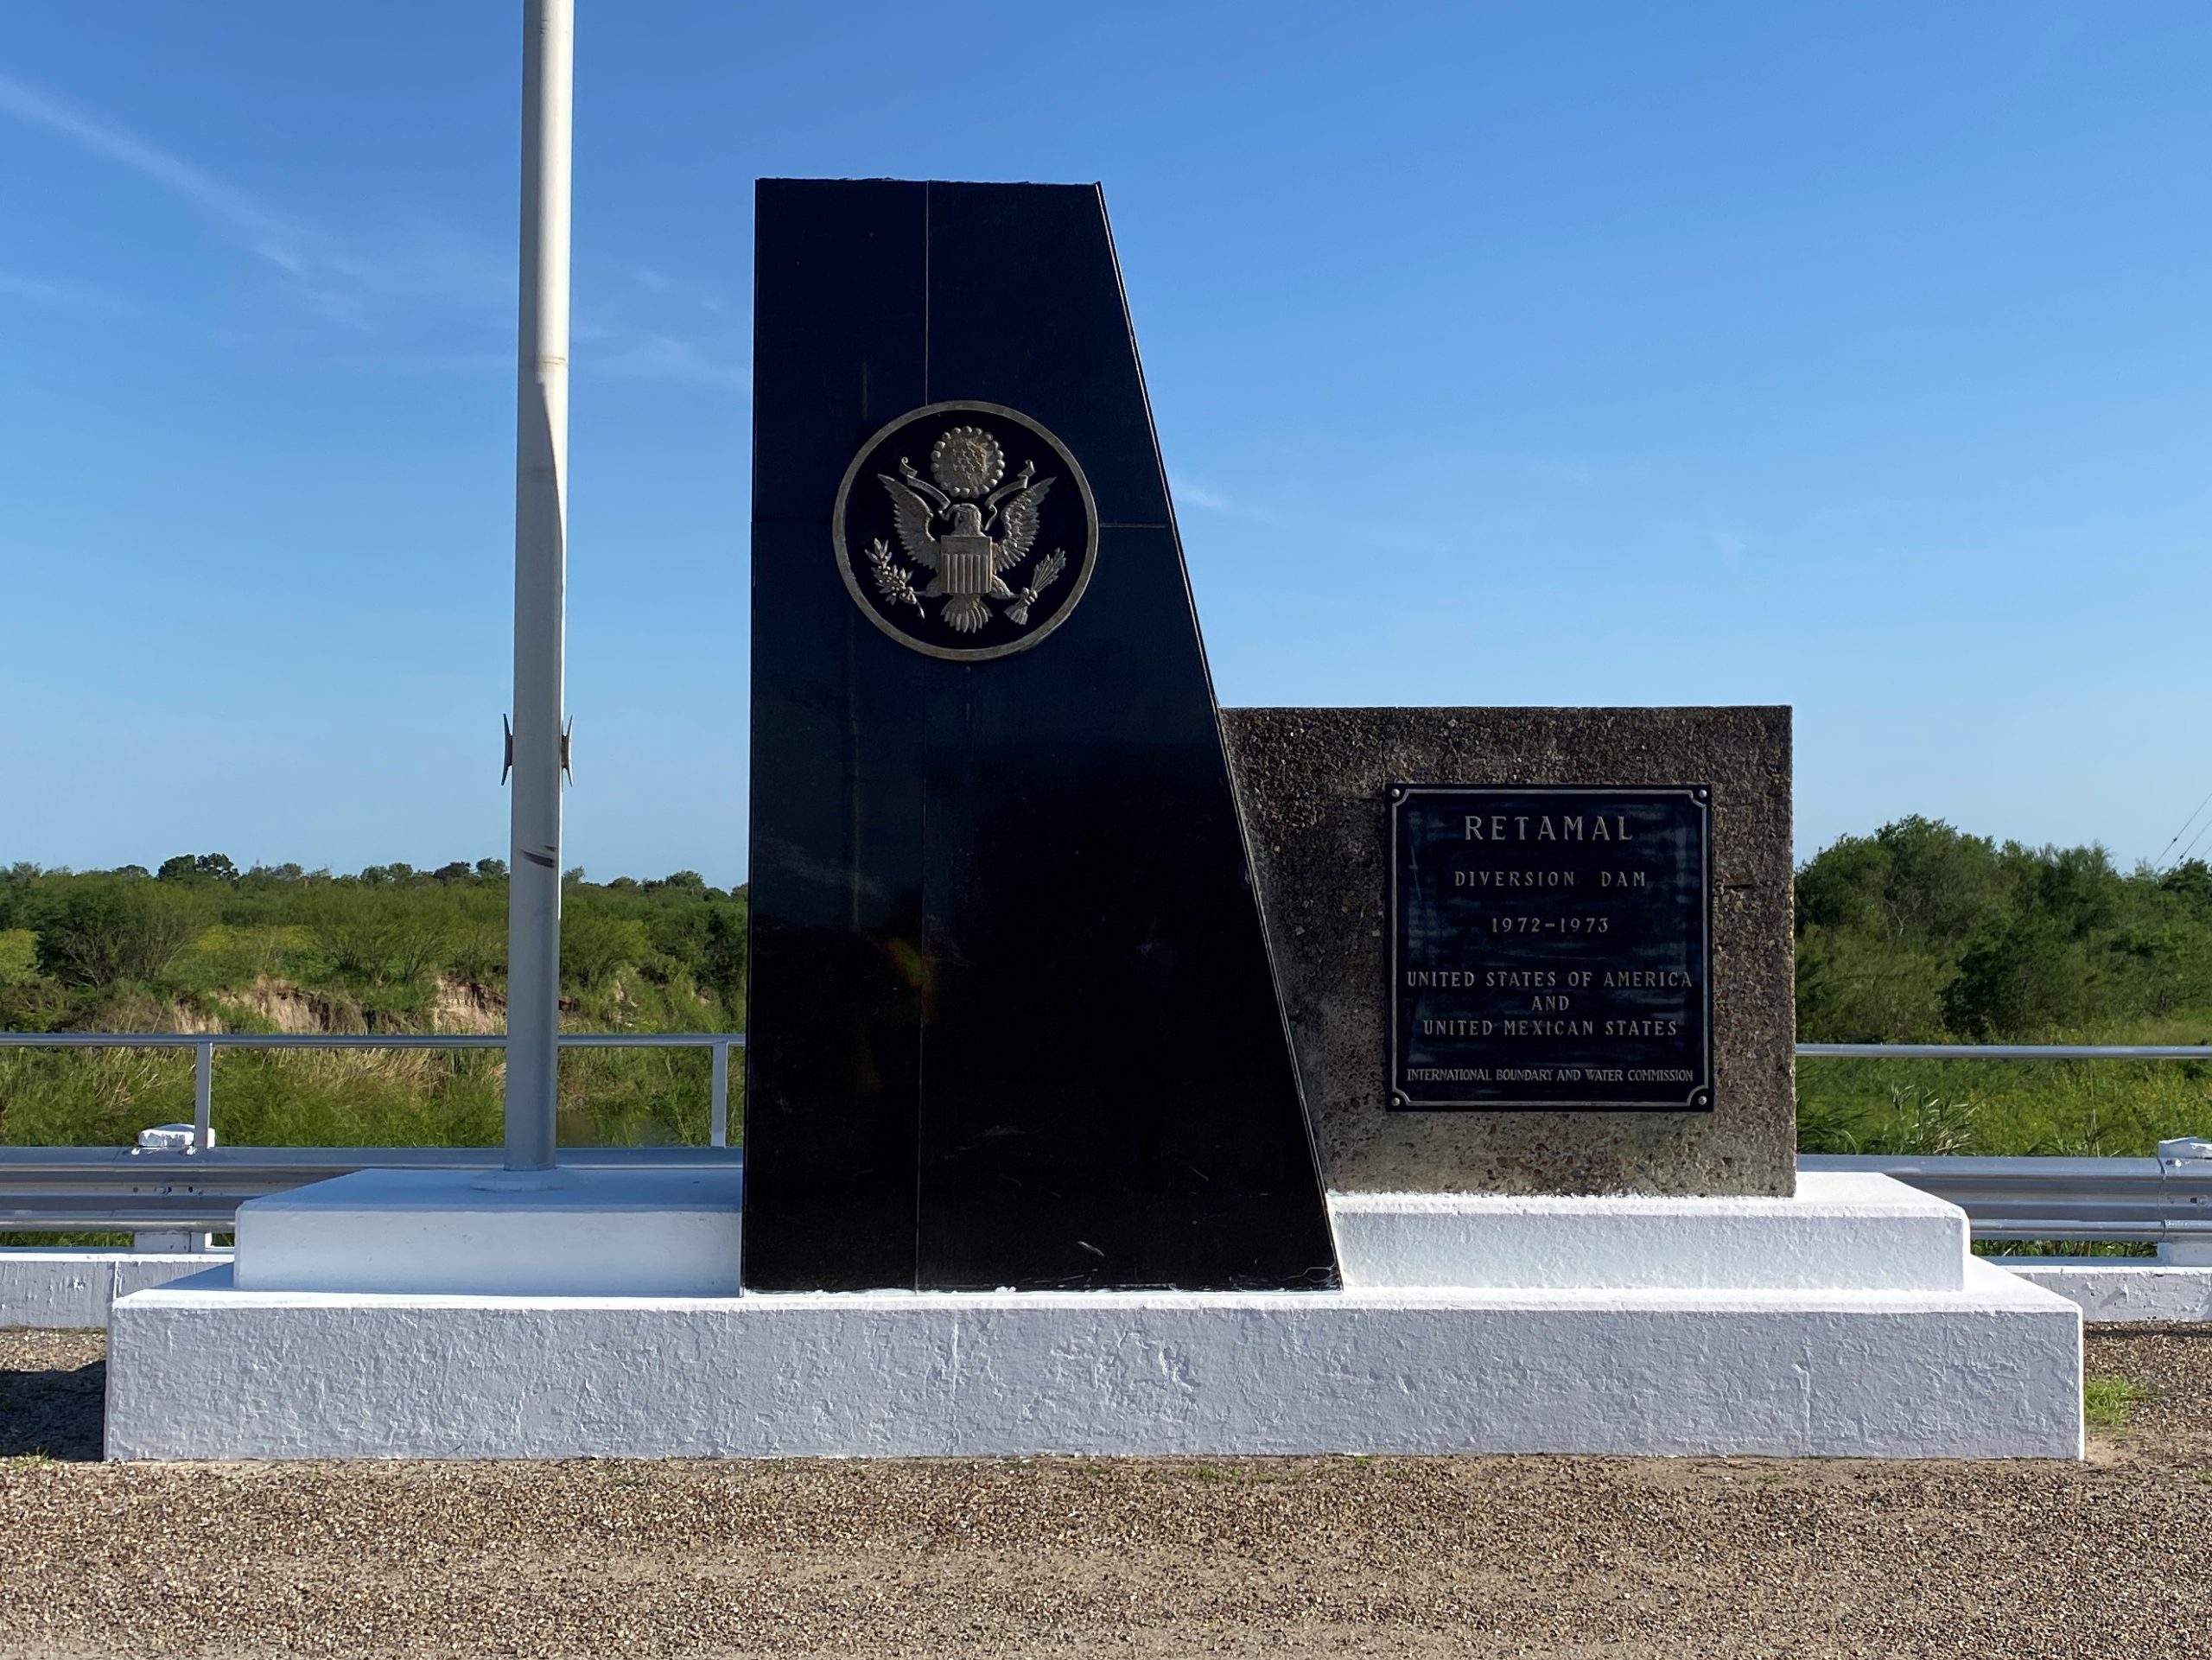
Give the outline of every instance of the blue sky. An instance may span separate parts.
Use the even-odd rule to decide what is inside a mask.
[[[2103,841],[2123,861],[2158,855],[2212,782],[2200,710],[2212,563],[2212,10],[2165,4],[767,6],[582,0],[578,26],[569,702],[578,730],[569,858],[597,875],[744,872],[750,181],[762,174],[1104,181],[1219,691],[1228,703],[1791,703],[1797,709],[1798,855],[1911,811],[2027,842]],[[498,730],[508,700],[518,24],[512,4],[101,4],[18,9],[0,48],[0,857],[89,867],[201,850],[345,868],[504,854]]]

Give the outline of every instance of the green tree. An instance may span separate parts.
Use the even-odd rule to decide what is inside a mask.
[[[733,1002],[741,1002],[746,989],[749,936],[749,912],[741,904],[715,903],[708,913],[705,959],[700,975],[702,982]]]
[[[2078,938],[2055,917],[2031,913],[2017,918],[1965,952],[1957,974],[1942,995],[1943,1013],[1951,1031],[1975,1040],[2029,1041],[2053,1037],[2087,1021],[2094,1008],[2094,974]]]
[[[62,890],[39,932],[40,963],[44,971],[68,984],[103,987],[121,981],[152,982],[167,970],[204,925],[205,913],[188,894],[162,890],[154,885],[94,878],[80,880]]]
[[[199,855],[179,855],[163,862],[156,874],[156,880],[170,882],[200,881],[235,882],[239,874],[232,860],[223,853]]]

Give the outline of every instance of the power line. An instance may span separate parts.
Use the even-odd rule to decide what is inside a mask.
[[[2212,805],[2212,791],[2208,791],[2207,794],[2177,831],[2158,856],[2160,861],[2164,861],[2167,854],[2187,831],[2207,805]],[[2202,838],[2203,832],[2201,829],[2196,838],[2193,838],[2190,845],[2193,849],[2196,840]],[[2181,857],[2185,860],[2187,854],[2186,849]],[[2160,868],[2169,868],[2161,864]]]
[[[2204,837],[2208,832],[2212,832],[2212,818],[2209,818],[2203,826],[2200,827],[2181,854],[2173,862],[2177,865],[2186,862],[2197,845]]]

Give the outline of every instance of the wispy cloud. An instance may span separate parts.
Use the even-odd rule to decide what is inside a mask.
[[[1460,522],[1444,527],[1366,513],[1346,515],[1334,499],[1315,499],[1302,483],[1284,480],[1275,499],[1286,504],[1281,507],[1257,503],[1241,494],[1226,493],[1183,478],[1170,476],[1173,495],[1177,506],[1288,532],[1301,537],[1325,538],[1340,545],[1430,556],[1459,544],[1473,527]]]
[[[1739,563],[1755,557],[1762,563],[1814,557],[1831,559],[1865,550],[1873,557],[1887,557],[1893,538],[1872,533],[1873,529],[1910,510],[1912,504],[1901,497],[1872,496],[1813,505],[1789,515],[1751,515],[1714,510],[1663,518],[1652,522],[1652,533],[1726,563]]]
[[[299,245],[299,229],[247,194],[189,162],[117,125],[76,109],[13,77],[0,73],[0,112],[67,139],[86,151],[124,166],[162,185],[240,233],[254,252],[296,277],[306,274],[308,261]]]
[[[1658,470],[1649,461],[1612,459],[1592,461],[1572,457],[1527,456],[1516,462],[1522,471],[1546,481],[1581,490],[1593,490],[1626,484],[1647,484]]]
[[[574,360],[579,372],[743,392],[751,389],[750,349],[731,328],[721,293],[705,283],[640,264],[628,268],[613,290],[595,289],[593,302],[580,307],[573,334],[578,346]]]
[[[365,290],[394,299],[463,308],[510,310],[513,302],[517,278],[512,248],[493,249],[480,239],[459,234],[448,227],[420,220],[405,224],[372,251],[334,248],[323,258],[327,268]]]
[[[1796,534],[1821,534],[1853,528],[1866,523],[1890,518],[1910,508],[1912,504],[1904,498],[1884,495],[1816,505],[1802,513],[1794,530]]]
[[[90,311],[118,311],[135,308],[132,302],[110,290],[75,281],[42,278],[16,271],[0,270],[0,295],[28,303],[64,309]]]
[[[641,265],[632,268],[631,279],[642,289],[655,296],[684,301],[705,311],[717,314],[725,308],[725,300],[718,290],[687,279],[670,276],[652,267]]]
[[[1744,527],[1733,521],[1713,516],[1667,518],[1658,521],[1655,528],[1664,537],[1691,543],[1725,561],[1742,557],[1751,545],[1751,537]]]
[[[445,319],[511,330],[516,283],[511,255],[478,239],[425,220],[404,221],[380,238],[336,230],[276,206],[155,140],[0,72],[0,114],[150,181],[225,231],[250,255],[273,268],[302,311],[322,325],[357,335],[416,334],[397,351],[350,359],[365,368],[381,359],[397,369],[458,368],[493,359],[474,347],[480,333],[455,341],[394,327]],[[711,286],[639,264],[612,271],[618,291],[580,315],[573,331],[579,370],[625,378],[742,391],[750,385],[750,363],[742,347],[729,345],[723,296]],[[0,272],[0,296],[49,307],[128,308],[133,302],[85,285]]]
[[[1288,522],[1284,513],[1243,501],[1183,478],[1171,478],[1171,488],[1174,499],[1179,504],[1196,507],[1209,512],[1261,524],[1280,526]]]
[[[582,372],[604,374],[621,378],[649,380],[743,391],[751,387],[750,361],[720,359],[702,342],[687,337],[654,331],[614,330],[603,335],[609,349],[578,355],[575,363]]]
[[[8,117],[151,181],[232,234],[244,249],[280,272],[304,308],[329,322],[354,331],[369,328],[382,302],[426,301],[444,305],[480,304],[512,295],[512,281],[498,282],[495,264],[478,245],[428,227],[413,227],[386,247],[365,251],[308,219],[282,211],[251,192],[120,124],[73,105],[15,77],[0,73],[0,116]]]
[[[325,360],[336,368],[382,375],[461,376],[472,378],[501,375],[512,377],[516,367],[513,351],[386,349],[334,353]]]
[[[628,267],[623,289],[607,296],[579,325],[576,337],[589,348],[576,354],[578,370],[625,378],[747,393],[753,382],[749,347],[731,328],[723,293],[709,284],[645,264]]]

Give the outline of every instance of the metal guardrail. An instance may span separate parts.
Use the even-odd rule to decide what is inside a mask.
[[[365,1168],[493,1169],[501,1162],[499,1148],[268,1148],[219,1147],[200,1150],[0,1147],[0,1230],[31,1231],[226,1231],[243,1201]],[[2139,1158],[1995,1158],[1807,1154],[1800,1167],[1815,1171],[1867,1171],[1887,1174],[1964,1208],[1976,1239],[2090,1240],[2152,1243],[2212,1237],[2212,1160]],[[563,1161],[587,1167],[643,1167],[742,1162],[741,1148],[563,1148]]]
[[[1965,1209],[1975,1239],[2152,1243],[2212,1237],[2212,1159],[1924,1156],[1801,1154],[1798,1167],[1807,1171],[1864,1171],[1886,1174]]]
[[[275,1148],[210,1146],[213,1054],[215,1047],[486,1049],[504,1046],[501,1034],[404,1035],[57,1034],[0,1034],[0,1047],[192,1048],[196,1053],[194,1146],[186,1149],[0,1147],[0,1231],[221,1231],[229,1229],[242,1201],[362,1168],[493,1168],[502,1155],[493,1148]],[[2158,1242],[2212,1238],[2212,1158],[2009,1158],[1802,1154],[1804,1169],[1883,1173],[1961,1206],[1977,1239]],[[728,1049],[744,1045],[744,1034],[574,1034],[560,1038],[563,1047],[709,1047],[713,1054],[712,1144],[707,1148],[564,1148],[563,1161],[582,1166],[644,1167],[742,1161],[742,1152],[727,1148]],[[2212,1060],[2212,1046],[2028,1046],[1799,1044],[1801,1058]]]
[[[232,1230],[238,1205],[245,1201],[365,1168],[495,1171],[503,1162],[500,1148],[270,1148],[217,1146],[202,1150],[0,1147],[0,1231],[216,1232]],[[741,1148],[564,1148],[563,1162],[584,1168],[631,1168],[741,1165]]]
[[[1799,1167],[1808,1170],[1859,1170],[1885,1173],[1964,1208],[1977,1239],[2156,1243],[2212,1237],[2212,1158],[2201,1156],[2139,1158],[2005,1157],[1801,1154]],[[1801,1043],[1796,1046],[1799,1059],[2212,1061],[2212,1045],[2000,1045]]]
[[[1798,1058],[1942,1059],[2048,1060],[2080,1059],[2170,1060],[2212,1060],[2212,1046],[2193,1045],[2118,1046],[2114,1045],[1998,1045],[1875,1043],[1799,1043],[1795,1046]]]

